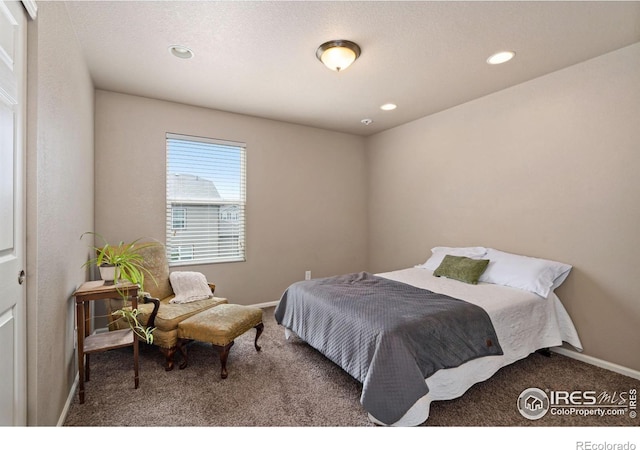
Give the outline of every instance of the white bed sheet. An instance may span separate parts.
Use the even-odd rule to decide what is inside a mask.
[[[538,295],[514,288],[485,283],[472,285],[441,277],[434,277],[432,271],[418,267],[376,274],[379,276],[464,300],[482,307],[490,316],[503,351],[502,356],[491,356],[475,359],[455,368],[440,370],[425,380],[429,388],[429,393],[416,402],[412,408],[397,422],[392,426],[416,426],[428,420],[430,405],[432,401],[453,399],[461,396],[474,384],[487,380],[501,368],[525,357],[539,349],[560,346],[565,341],[581,352],[582,345],[574,325],[566,310],[555,293],[551,293],[546,300]],[[382,424],[375,417],[368,415],[372,422]]]

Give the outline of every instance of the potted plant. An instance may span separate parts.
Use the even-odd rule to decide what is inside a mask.
[[[95,266],[100,270],[101,278],[105,280],[105,284],[114,284],[123,298],[124,303],[122,308],[113,313],[123,318],[137,335],[146,342],[151,344],[153,340],[153,330],[140,324],[137,318],[138,310],[127,306],[128,297],[125,291],[119,291],[117,285],[124,280],[139,286],[139,297],[143,296],[142,292],[144,288],[145,273],[149,275],[154,282],[153,276],[143,265],[144,257],[138,252],[142,249],[158,245],[157,241],[142,242],[142,237],[126,244],[123,240],[116,245],[109,244],[103,236],[94,232],[87,232],[82,235],[81,239],[86,235],[92,235],[102,240],[103,246],[91,246],[96,256],[84,263],[82,267]]]
[[[144,261],[143,256],[138,252],[144,248],[159,245],[157,241],[144,242],[140,243],[142,238],[137,239],[129,243],[120,242],[116,245],[109,244],[103,236],[97,233],[91,232],[85,232],[81,238],[88,234],[94,235],[103,241],[103,246],[91,246],[97,255],[88,261],[81,267],[94,266],[99,268],[102,279],[105,280],[106,284],[117,283],[121,280],[129,281],[142,287],[144,283],[144,279],[145,273],[151,275],[144,267],[143,263]]]

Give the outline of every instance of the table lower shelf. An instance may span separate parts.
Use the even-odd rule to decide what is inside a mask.
[[[128,330],[118,330],[95,334],[85,337],[84,342],[83,351],[85,354],[103,351],[132,345],[134,342],[134,332],[129,328]]]

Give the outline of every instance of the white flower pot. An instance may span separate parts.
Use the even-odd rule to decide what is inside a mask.
[[[114,280],[116,280],[119,274],[118,271],[118,266],[106,265],[99,266],[100,274],[101,278],[105,281],[105,285],[114,284]]]

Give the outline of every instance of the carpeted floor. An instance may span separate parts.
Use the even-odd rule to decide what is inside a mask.
[[[189,366],[184,370],[164,371],[162,354],[152,346],[140,345],[140,388],[134,389],[131,349],[122,349],[91,355],[91,380],[85,384],[85,403],[80,405],[76,394],[68,412],[64,425],[69,427],[128,426],[185,427],[373,427],[359,401],[361,384],[309,346],[295,337],[285,341],[283,329],[274,322],[272,307],[264,310],[265,330],[259,341],[263,350],[257,353],[253,347],[254,329],[238,338],[231,350],[228,362],[229,378],[221,380],[218,355],[209,344],[194,343],[189,346]],[[576,390],[626,394],[632,389],[640,390],[640,381],[553,353],[551,358],[536,354],[502,369],[489,380],[474,386],[458,399],[432,403],[430,417],[423,425],[437,427],[611,427],[640,425],[640,419],[623,416],[585,416],[548,414],[536,421],[523,417],[516,408],[517,398],[523,390],[534,387],[542,389],[572,391]]]

